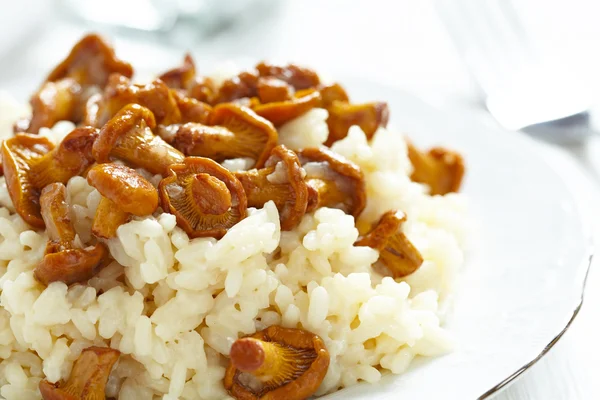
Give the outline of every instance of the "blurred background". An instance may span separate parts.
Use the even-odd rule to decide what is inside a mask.
[[[297,0],[21,0],[3,3],[0,8],[0,88],[25,101],[44,79],[49,70],[61,60],[84,32],[100,32],[111,38],[121,58],[131,62],[139,74],[148,75],[179,64],[185,50],[193,53],[202,73],[229,59],[246,66],[261,59],[290,61],[314,67],[318,71],[335,77],[356,76],[414,93],[435,105],[464,113],[466,118],[478,118],[513,129],[524,128],[540,140],[551,141],[575,156],[594,174],[600,177],[600,143],[597,124],[600,99],[600,26],[598,19],[600,3],[588,0]],[[580,317],[558,346],[518,382],[500,395],[498,399],[600,399],[596,377],[600,371],[592,350],[598,333],[599,290],[588,290],[588,300]]]

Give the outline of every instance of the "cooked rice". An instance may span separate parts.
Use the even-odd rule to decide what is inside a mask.
[[[366,174],[368,201],[360,223],[374,223],[386,210],[401,209],[409,216],[403,230],[426,259],[419,270],[402,281],[378,275],[370,267],[378,258],[377,250],[353,245],[359,235],[353,217],[335,209],[323,208],[305,216],[297,228],[288,232],[280,231],[278,211],[272,202],[254,211],[219,240],[208,238],[189,239],[185,232],[176,226],[175,216],[158,211],[153,216],[137,218],[119,228],[117,237],[108,243],[114,261],[86,284],[68,287],[59,281],[45,287],[35,280],[32,271],[43,255],[47,238],[44,232],[31,230],[14,211],[4,181],[0,177],[0,396],[6,399],[39,399],[38,383],[44,378],[54,382],[68,377],[73,364],[83,349],[92,345],[111,346],[123,354],[108,383],[106,396],[127,399],[220,399],[228,397],[222,385],[228,351],[235,339],[274,324],[305,328],[323,337],[332,359],[328,371],[317,394],[325,394],[361,381],[376,382],[386,373],[402,374],[416,356],[435,356],[452,350],[452,336],[441,326],[456,276],[463,262],[463,246],[466,234],[464,197],[458,194],[430,197],[423,186],[409,181],[411,167],[401,134],[380,128],[370,144],[359,127],[353,127],[348,137],[335,144],[332,149],[357,163]],[[82,178],[74,177],[67,183],[68,199],[80,242],[89,242],[91,223],[101,195]],[[280,128],[282,141],[293,149],[321,144],[327,137],[326,110],[315,109]],[[27,109],[0,95],[0,137],[8,137],[13,121],[27,113]],[[40,133],[58,143],[74,126],[66,121]],[[231,169],[246,169],[244,159],[225,163]],[[159,178],[143,172],[155,185]]]

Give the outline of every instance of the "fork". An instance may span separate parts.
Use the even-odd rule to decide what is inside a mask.
[[[436,9],[456,48],[483,93],[488,111],[504,127],[511,130],[522,130],[544,139],[562,143],[580,140],[591,133],[589,109],[592,103],[592,93],[574,74],[555,63],[548,62],[534,48],[510,0],[435,0]]]

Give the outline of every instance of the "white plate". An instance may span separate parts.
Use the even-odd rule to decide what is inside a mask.
[[[466,114],[457,115],[442,111],[398,90],[359,80],[348,80],[344,83],[354,100],[387,100],[391,106],[391,122],[421,146],[439,144],[458,149],[466,157],[467,173],[464,190],[471,200],[472,212],[478,226],[456,297],[454,311],[447,326],[458,338],[458,347],[452,354],[438,358],[418,360],[404,375],[386,377],[377,385],[360,385],[329,395],[326,399],[477,399],[491,396],[537,361],[562,335],[580,308],[585,281],[592,254],[591,231],[586,215],[583,192],[590,184],[572,159],[523,135],[491,128]]]
[[[583,190],[591,185],[573,160],[561,153],[519,134],[489,127],[467,114],[452,114],[429,105],[418,99],[399,90],[358,79],[340,79],[354,100],[384,100],[390,103],[392,122],[420,146],[443,145],[459,150],[467,159],[467,174],[463,191],[469,196],[478,228],[457,293],[453,314],[447,324],[458,340],[458,348],[452,353],[443,357],[417,360],[404,375],[385,377],[380,383],[359,385],[323,397],[327,399],[420,399],[469,400],[489,397],[513,380],[542,356],[565,331],[580,308],[583,290],[592,252],[591,227],[587,224]],[[162,55],[154,45],[143,49],[123,43],[119,52],[136,66],[137,73],[145,76],[175,65],[181,57],[181,52],[165,49]],[[214,63],[206,60],[206,56],[196,55],[196,60],[202,60],[200,71],[211,71]],[[237,65],[252,65],[242,60]]]

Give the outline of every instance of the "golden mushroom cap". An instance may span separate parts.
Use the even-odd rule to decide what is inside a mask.
[[[96,34],[90,34],[83,37],[72,49],[70,53],[65,60],[60,63],[47,77],[47,81],[56,81],[66,77],[70,77],[74,79],[79,83],[83,85],[98,85],[103,87],[107,82],[109,75],[113,73],[117,73],[130,78],[133,74],[133,68],[130,64],[117,58],[113,48],[100,36]]]
[[[226,371],[224,382],[225,387],[231,395],[237,399],[272,399],[301,400],[308,398],[317,390],[326,375],[330,361],[329,353],[320,337],[306,330],[285,328],[277,326],[272,326],[248,337],[238,339],[232,346],[230,354],[230,363]]]
[[[306,170],[309,187],[314,190],[309,190],[309,199],[308,212],[318,207],[326,206],[331,207],[341,206],[343,211],[357,218],[366,206],[366,185],[364,175],[357,165],[338,154],[324,147],[319,148],[307,148],[298,152],[299,159]],[[333,193],[333,185],[342,196],[329,198]],[[309,165],[316,165],[315,172]],[[323,184],[330,187],[319,188]]]
[[[146,179],[133,169],[123,165],[113,164],[98,164],[90,169],[87,175],[87,179],[88,183],[99,191],[101,195],[107,198],[123,211],[136,215],[141,216],[152,214],[158,208],[158,193],[156,188]]]
[[[54,146],[48,139],[40,136],[27,134],[17,134],[17,135],[2,142],[2,156],[3,170],[6,181],[8,191],[14,206],[18,214],[30,225],[37,228],[44,228],[44,223],[41,216],[39,203],[40,189],[34,185],[34,178],[31,174],[31,167],[37,162],[46,154],[52,150]]]
[[[297,226],[306,212],[308,203],[308,187],[304,179],[305,173],[295,152],[282,145],[278,145],[272,151],[270,156],[266,162],[264,169],[238,172],[234,174],[241,182],[251,207],[262,207],[267,201],[272,200],[278,208],[281,222],[281,229],[290,230]]]
[[[277,144],[278,137],[277,132],[272,123],[256,114],[254,111],[246,107],[231,103],[220,104],[215,107],[210,121],[210,125],[216,125],[224,127],[235,134],[240,146],[239,157],[249,157],[255,160],[254,168],[259,168],[263,166],[271,151]]]
[[[277,126],[281,125],[304,114],[314,108],[319,106],[322,102],[321,95],[319,91],[312,89],[308,89],[296,93],[291,99],[275,102],[254,105],[252,108],[257,114],[270,121]]]
[[[93,277],[100,269],[104,260],[108,254],[106,247],[101,243],[85,248],[74,248],[75,231],[70,219],[68,206],[66,202],[66,187],[61,183],[52,183],[43,189],[40,197],[41,213],[49,235],[49,239],[43,259],[39,262],[34,271],[34,275],[38,281],[46,285],[56,281],[61,281],[68,285],[73,283],[85,281]]]
[[[120,357],[120,352],[116,349],[97,347],[94,346],[84,349],[73,365],[69,379],[65,382],[53,384],[43,379],[39,385],[40,392],[44,400],[96,400],[105,399],[105,389],[111,370]]]
[[[370,232],[365,235],[356,242],[354,246],[367,246],[375,249],[380,252],[379,260],[386,266],[390,273],[395,278],[400,278],[414,273],[422,264],[424,260],[420,252],[416,248],[408,239],[401,230],[401,226],[406,220],[406,216],[402,213],[395,210],[391,210],[383,214],[383,215]]]
[[[170,166],[170,175],[160,181],[159,190],[162,206],[165,211],[175,215],[179,226],[183,229],[192,237],[211,237],[220,238],[226,233],[228,229],[247,216],[247,200],[243,187],[237,178],[229,171],[211,159],[199,157],[188,157],[180,164],[175,164]]]

